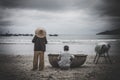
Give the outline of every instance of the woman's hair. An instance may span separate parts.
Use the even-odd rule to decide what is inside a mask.
[[[64,51],[68,51],[69,50],[69,46],[65,45],[64,47]]]

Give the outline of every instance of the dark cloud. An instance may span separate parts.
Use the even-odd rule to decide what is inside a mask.
[[[0,0],[0,6],[4,8],[24,8],[37,9],[50,10],[56,10],[66,6],[66,1],[62,0],[64,1],[56,0],[11,0],[13,1],[7,0]]]
[[[94,3],[93,2],[96,0],[11,0],[13,1],[7,0],[0,0],[0,6],[4,8],[25,8],[34,9],[47,10],[51,10],[52,12],[52,10],[56,11],[63,10],[71,10],[77,8],[75,9],[80,8],[87,8],[85,7],[89,8],[92,3],[93,6]]]
[[[104,16],[106,16],[111,17],[106,21],[109,21],[111,25],[111,27],[118,26],[120,25],[118,24],[120,20],[120,10],[119,12],[120,8],[120,0],[0,0],[0,8],[4,9],[11,8],[15,8],[30,9],[35,9],[47,11],[61,11],[74,10],[72,11],[77,10],[81,10],[79,9],[85,10],[85,9],[87,10],[94,15],[94,16],[99,15],[104,18]],[[9,23],[5,23],[9,21],[2,21],[2,18],[8,17],[5,15],[9,15],[5,12],[5,13],[1,11],[0,12],[0,21],[1,21],[0,23],[3,27],[5,24],[5,26],[10,24],[10,21]]]
[[[11,16],[11,14],[7,12],[7,9],[12,8],[17,8],[21,6],[22,6],[22,2],[24,1],[20,0],[11,0],[13,1],[9,0],[0,0],[0,27],[3,27],[12,25],[11,21],[7,20],[3,20],[6,18]]]
[[[47,11],[54,11],[52,12],[59,11],[65,11],[70,10],[81,9],[91,7],[87,5],[89,4],[93,4],[88,0],[0,0],[0,15],[1,13],[0,18],[0,27],[3,26],[8,26],[13,23],[11,23],[11,22],[3,20],[4,18],[12,16],[10,14],[10,13],[5,11],[5,10],[13,8],[29,9],[35,9]],[[91,0],[93,1],[95,0]]]
[[[120,23],[120,0],[102,0],[102,4],[98,5],[96,8],[96,9],[98,12],[98,13],[101,17],[105,17],[106,16],[110,18],[108,20],[110,25],[111,30],[113,28],[119,28],[120,24],[119,21]]]
[[[0,0],[0,7],[5,8],[13,8],[22,6],[22,4],[24,4],[26,0]]]
[[[5,9],[0,8],[0,27],[3,27],[12,25],[11,21],[7,20],[5,20],[5,18],[11,16],[11,14],[7,13]]]
[[[102,0],[102,3],[104,3],[100,6],[98,6],[98,10],[101,11],[102,15],[104,15],[116,17],[120,17],[120,0]]]
[[[9,21],[0,21],[0,26],[6,26],[11,25],[11,22]]]

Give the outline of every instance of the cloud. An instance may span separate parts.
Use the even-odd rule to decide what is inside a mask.
[[[8,0],[0,0],[0,15],[1,13],[0,17],[0,21],[1,21],[0,23],[4,22],[2,25],[3,27],[3,25],[7,25],[7,23],[4,23],[9,21],[2,21],[3,18],[11,17],[11,14],[15,14],[11,12],[13,11],[17,11],[20,9],[27,10],[27,9],[29,10],[33,9],[34,10],[45,11],[51,13],[49,12],[54,12],[54,13],[58,12],[62,13],[61,12],[65,13],[63,12],[68,11],[75,11],[76,13],[76,10],[80,10],[82,9],[89,8],[91,7],[87,5],[89,4],[90,5],[94,5],[92,2],[93,1],[94,3],[94,0],[91,0],[91,2],[89,0],[10,0],[12,1]],[[18,9],[18,10],[11,10],[13,9]],[[42,17],[45,17],[43,14]],[[62,15],[64,15],[63,13]]]
[[[42,27],[41,26],[46,28],[49,34],[50,33],[70,33],[75,34],[79,33],[80,34],[86,32],[84,31],[88,31],[94,28],[99,30],[104,27],[106,26],[105,22],[102,18],[98,18],[95,16],[91,16],[88,11],[87,13],[86,11],[81,9],[81,10],[68,11],[60,12],[49,12],[37,10],[29,9],[20,9],[16,8],[12,9],[8,9],[7,8],[6,13],[12,14],[8,17],[5,17],[4,20],[8,20],[11,21],[12,25],[13,26],[8,26],[13,28],[15,28],[11,30],[11,32],[15,32],[15,31],[19,32],[28,32],[24,30],[25,28],[30,31],[27,31],[29,32],[32,32],[33,34],[33,30],[38,27]],[[10,27],[9,29],[11,29]],[[15,30],[16,29],[18,30]]]
[[[11,25],[10,21],[0,21],[0,26],[6,26]]]
[[[97,13],[101,16],[99,17],[106,17],[107,16],[108,17],[109,27],[109,28],[113,29],[111,28],[119,28],[120,24],[119,21],[120,23],[120,0],[101,0],[101,4],[99,4],[96,8]],[[102,6],[101,7],[101,5],[102,5]]]
[[[56,11],[63,10],[61,11],[65,10],[69,10],[78,9],[91,8],[89,7],[96,5],[93,3],[97,0],[11,0],[13,1],[7,0],[0,0],[1,5],[0,6],[6,8],[21,8],[36,9],[42,10],[53,11],[51,10]]]
[[[0,0],[0,7],[3,8],[13,8],[22,6],[23,3],[24,5],[26,0]]]
[[[5,17],[9,17],[11,15],[8,13],[6,13],[6,10],[0,8],[0,27],[3,26],[7,26],[11,25],[11,21],[7,20],[5,20]]]
[[[120,0],[102,0],[102,2],[99,6],[98,4],[97,10],[98,8],[98,12],[100,12],[103,17],[105,15],[110,16],[116,17],[120,16],[120,10],[119,12],[120,8],[120,4],[119,6],[120,2]],[[101,7],[101,5],[102,5],[102,6]]]
[[[21,29],[30,27],[29,28],[29,32],[33,30],[35,28],[39,26],[45,26],[49,32],[53,32],[52,30],[59,32],[61,29],[61,32],[67,32],[69,28],[69,32],[71,32],[73,29],[75,33],[79,32],[92,31],[96,32],[93,30],[99,31],[97,30],[107,29],[102,27],[106,27],[108,25],[107,23],[107,19],[106,19],[103,17],[99,17],[97,11],[96,7],[99,3],[99,7],[103,6],[100,4],[102,4],[100,0],[20,0],[22,1],[15,0],[11,1],[7,0],[1,0],[0,3],[2,3],[1,8],[0,14],[2,12],[4,12],[4,15],[2,15],[2,19],[0,19],[1,22],[3,27],[5,23],[5,26],[14,28],[14,30],[16,29],[20,30],[19,26]],[[25,31],[23,30],[22,30],[20,31]],[[64,31],[63,29],[64,27]]]

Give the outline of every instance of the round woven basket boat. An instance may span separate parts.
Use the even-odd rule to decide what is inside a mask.
[[[72,60],[71,66],[69,67],[79,67],[85,63],[87,56],[88,55],[80,54],[72,54],[76,57]],[[49,61],[53,68],[54,67],[59,67],[58,62],[58,58],[59,54],[48,54]]]

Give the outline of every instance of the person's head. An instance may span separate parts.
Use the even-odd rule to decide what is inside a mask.
[[[69,51],[69,46],[65,45],[64,47],[64,51]]]
[[[37,28],[35,31],[35,35],[40,38],[46,37],[46,31],[42,28]]]

